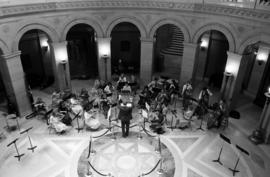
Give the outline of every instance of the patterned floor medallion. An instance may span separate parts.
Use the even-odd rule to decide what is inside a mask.
[[[78,177],[85,177],[90,172],[94,174],[94,176],[110,175],[116,177],[137,177],[143,175],[150,177],[155,177],[159,176],[157,172],[161,166],[164,171],[164,177],[170,177],[174,175],[175,166],[173,156],[165,145],[161,143],[161,150],[162,154],[161,157],[157,150],[159,149],[158,142],[157,138],[152,138],[144,136],[142,139],[138,139],[135,133],[126,138],[119,138],[116,140],[111,140],[109,136],[107,136],[98,139],[93,142],[92,147],[96,154],[91,153],[89,158],[87,158],[89,151],[88,147],[84,150],[79,160],[78,165]],[[162,163],[159,162],[161,159]],[[91,168],[90,163],[92,166]]]

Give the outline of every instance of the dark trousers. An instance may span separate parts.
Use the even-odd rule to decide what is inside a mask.
[[[122,135],[124,137],[128,136],[129,132],[129,129],[130,121],[121,121]]]

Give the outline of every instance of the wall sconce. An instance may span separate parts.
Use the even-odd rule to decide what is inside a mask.
[[[261,47],[260,49],[259,47],[259,51],[258,49],[256,60],[257,58],[258,65],[262,65],[263,63],[267,62],[268,57],[269,53],[269,50],[266,48]]]
[[[47,38],[41,38],[40,41],[40,45],[43,51],[46,52],[47,52],[49,47],[48,40]]]
[[[200,43],[200,47],[202,51],[206,50],[208,48],[209,44],[209,36],[208,35],[204,35],[201,39]]]

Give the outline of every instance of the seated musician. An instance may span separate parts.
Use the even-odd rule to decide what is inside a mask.
[[[105,86],[104,90],[104,94],[105,93],[107,97],[112,96],[112,95],[114,88],[115,87],[113,87],[111,82],[107,82],[109,83]]]
[[[84,88],[82,88],[79,96],[83,99],[87,99],[88,101],[89,96],[88,91]]]
[[[62,120],[64,117],[64,115],[58,112],[56,111],[58,110],[54,110],[52,113],[52,114],[49,119],[49,124],[55,129],[57,133],[64,133],[69,127],[65,124],[62,122]]]
[[[155,132],[159,134],[165,133],[164,132],[164,131],[162,127],[164,120],[164,115],[160,112],[156,112],[156,114],[151,121],[151,123],[150,128]]]
[[[138,104],[141,108],[145,108],[145,102],[149,102],[148,101],[150,102],[150,92],[147,86],[145,86],[141,93],[139,95],[140,98]]]
[[[127,82],[126,82],[122,89],[122,91],[127,91],[131,93],[132,92],[131,88]]]
[[[43,101],[39,96],[34,104],[35,110],[35,111],[39,112],[42,111],[46,111],[46,105],[44,101]]]
[[[217,118],[217,128],[220,128],[221,125],[223,120],[227,113],[227,105],[225,101],[226,100],[221,99],[219,102],[218,108],[219,114],[219,116]]]
[[[156,98],[156,101],[160,103],[168,103],[168,98],[167,94],[163,88],[160,93],[159,92]]]
[[[193,89],[191,83],[191,81],[187,81],[184,85],[182,90],[183,104],[183,109],[186,110],[187,110],[187,109],[190,104],[190,100],[192,96]]]
[[[117,90],[121,90],[123,86],[124,86],[127,81],[127,80],[123,73],[122,73],[119,78],[117,82]]]

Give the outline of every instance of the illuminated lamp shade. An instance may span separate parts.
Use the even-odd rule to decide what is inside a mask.
[[[57,45],[54,46],[55,50],[54,48],[55,52],[55,57],[57,61],[57,62],[62,63],[67,63],[68,57],[66,46],[67,45],[64,45],[60,43],[61,44]]]
[[[228,63],[225,69],[225,74],[226,72],[229,76],[229,74],[233,74],[235,70],[235,65],[234,67],[233,63],[230,63],[229,65]]]
[[[48,51],[49,46],[48,41],[48,39],[44,37],[40,39],[40,45],[41,47],[45,52]]]
[[[48,39],[46,38],[42,38],[40,42],[41,43],[41,47],[48,47],[49,46],[48,41]]]
[[[268,94],[270,94],[270,85],[268,88]]]
[[[263,64],[261,63],[266,63],[267,61],[267,60],[269,53],[269,49],[265,48],[261,47],[263,48],[259,48],[256,59],[257,59],[259,65]]]

